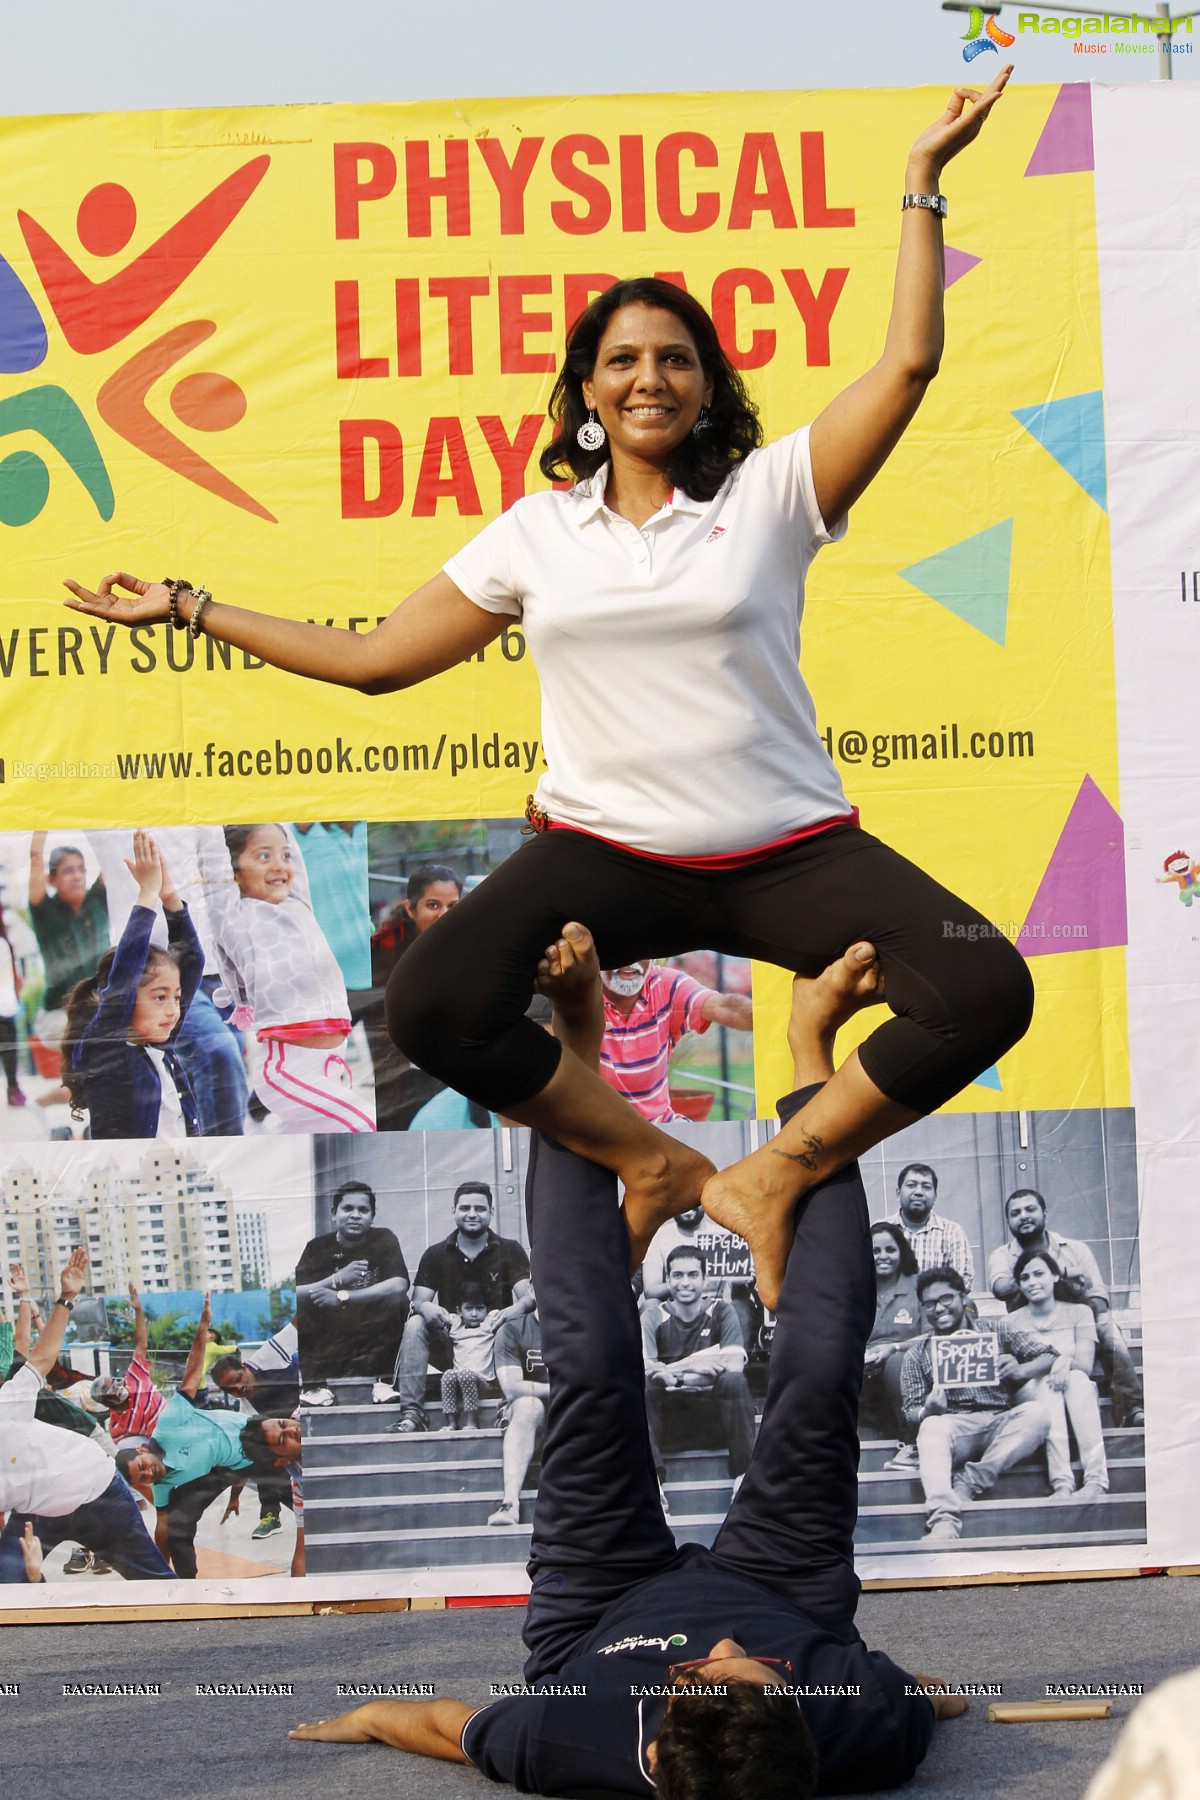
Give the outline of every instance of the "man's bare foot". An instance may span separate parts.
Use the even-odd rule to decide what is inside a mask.
[[[794,1080],[797,1087],[828,1079],[833,1072],[833,1049],[837,1032],[859,1009],[885,1001],[884,982],[874,947],[865,941],[851,945],[844,954],[814,979],[794,977],[787,1037],[794,1064]]]
[[[599,961],[590,932],[581,923],[569,922],[563,928],[562,936],[547,948],[538,966],[535,986],[550,1001],[554,1017],[554,1035],[594,1072],[598,1071],[600,1048],[605,1025]]]
[[[946,1691],[949,1684],[938,1678],[916,1673],[913,1678],[917,1684],[925,1690],[934,1707],[935,1720],[939,1722],[946,1719],[960,1716],[968,1710],[968,1702],[964,1696]]]
[[[774,1139],[731,1168],[718,1172],[704,1187],[703,1204],[710,1217],[745,1239],[751,1251],[760,1299],[772,1310],[776,1307],[794,1234],[794,1215],[799,1196],[812,1184],[797,1175],[802,1170],[815,1175],[824,1144],[799,1127],[793,1130],[799,1142],[784,1148]],[[836,1033],[856,1011],[883,1000],[882,979],[873,945],[857,942],[815,978],[795,978],[788,1031],[797,1087],[825,1081],[833,1074],[832,1052]]]

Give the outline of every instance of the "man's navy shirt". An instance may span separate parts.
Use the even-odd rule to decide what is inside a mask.
[[[484,1774],[524,1791],[565,1797],[606,1791],[646,1796],[655,1790],[646,1751],[659,1734],[665,1699],[630,1691],[667,1686],[669,1665],[706,1657],[717,1640],[730,1635],[753,1657],[787,1657],[794,1666],[789,1685],[860,1690],[857,1695],[836,1693],[796,1698],[818,1748],[820,1793],[863,1792],[900,1785],[911,1777],[932,1736],[933,1708],[927,1697],[904,1693],[912,1679],[881,1653],[868,1651],[854,1631],[840,1638],[771,1590],[718,1565],[708,1550],[689,1544],[673,1568],[631,1587],[555,1673],[532,1686],[587,1685],[586,1697],[539,1692],[503,1698],[473,1714],[463,1733],[463,1751]]]
[[[463,1284],[476,1283],[482,1287],[489,1309],[504,1308],[512,1304],[514,1283],[529,1278],[529,1259],[519,1242],[501,1237],[489,1229],[486,1246],[476,1258],[467,1257],[457,1245],[457,1229],[444,1240],[431,1245],[422,1254],[413,1285],[431,1290],[445,1309],[458,1310]]]

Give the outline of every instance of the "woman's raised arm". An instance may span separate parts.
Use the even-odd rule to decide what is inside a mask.
[[[202,633],[235,646],[285,671],[375,694],[391,692],[414,685],[463,661],[497,637],[511,620],[478,607],[442,571],[406,598],[378,627],[366,633],[269,615],[211,600],[203,604]],[[170,594],[165,582],[146,582],[122,571],[103,578],[94,592],[69,579],[64,584],[75,598],[64,603],[73,610],[130,627],[169,620]],[[181,589],[177,599],[178,616],[189,621],[197,599],[191,590]]]
[[[878,472],[906,429],[939,365],[943,342],[944,271],[942,221],[937,211],[912,206],[903,213],[892,307],[883,353],[876,364],[829,403],[811,425],[810,450],[816,498],[827,527],[836,525]],[[975,139],[1012,73],[1011,65],[1001,70],[986,91],[957,88],[941,118],[920,135],[909,154],[904,193],[937,194],[939,177],[947,162]]]

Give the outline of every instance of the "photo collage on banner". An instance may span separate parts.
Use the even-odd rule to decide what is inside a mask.
[[[547,408],[567,326],[621,274],[655,273],[704,303],[774,442],[798,431],[878,357],[889,311],[905,154],[944,92],[723,94],[676,96],[477,102],[469,137],[449,103],[289,109],[286,134],[271,109],[25,121],[0,142],[0,673],[7,721],[0,749],[0,1379],[15,1380],[75,1243],[89,1256],[83,1291],[38,1413],[117,1465],[139,1497],[135,1562],[158,1531],[172,1567],[136,1597],[312,1598],[523,1592],[547,1391],[524,1208],[529,1133],[407,1059],[389,1040],[386,995],[420,939],[519,857],[562,721],[540,713],[531,621],[517,617],[436,679],[384,693],[368,673],[341,688],[295,678],[212,636],[61,611],[58,580],[185,572],[225,600],[362,636],[542,479]],[[1114,662],[1101,293],[1093,109],[1115,165],[1126,96],[1015,84],[948,190],[945,350],[938,379],[885,469],[807,575],[802,656],[820,738],[863,826],[975,907],[1022,955],[1038,990],[1030,1032],[945,1106],[863,1157],[878,1305],[862,1391],[858,1571],[868,1579],[1114,1568],[1188,1559],[1183,1447],[1168,1522],[1145,1449],[1183,1387],[1167,1204],[1143,1213],[1148,1167],[1172,1194],[1182,1061],[1146,1111],[1147,1005],[1163,929],[1190,946],[1200,865],[1184,813],[1149,811],[1133,917],[1159,905],[1158,948],[1131,943],[1124,868],[1129,731],[1141,787],[1161,799],[1164,761],[1146,720],[1118,733],[1120,679],[1152,693],[1152,670]],[[630,963],[602,971],[601,1073],[646,1117],[725,1166],[767,1143],[792,1083],[789,972],[705,947],[667,956],[629,923]],[[744,1243],[693,1209],[659,1232],[636,1276],[653,1456],[678,1539],[711,1542],[754,1451],[775,1333]],[[589,727],[647,810],[664,774],[627,747],[645,719],[679,724],[683,805],[730,778],[679,670],[638,646],[635,586],[622,691],[593,696]],[[67,1538],[48,1546],[39,1590],[0,1536],[0,1606],[121,1603],[125,1569]],[[1148,255],[1121,263],[1118,312],[1130,314],[1153,281]],[[837,1035],[839,1064],[886,1015],[866,1008]],[[1140,1019],[1142,1081],[1131,1066],[1130,1007]],[[550,1002],[532,993],[527,1017],[548,1031]],[[1138,531],[1113,550],[1137,565]]]

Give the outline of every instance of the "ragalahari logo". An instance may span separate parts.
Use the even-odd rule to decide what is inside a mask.
[[[269,156],[252,158],[205,195],[143,251],[105,278],[93,279],[34,217],[19,210],[16,217],[51,313],[68,346],[82,357],[102,354],[133,337],[186,282],[248,202],[268,170]],[[274,524],[276,517],[154,414],[146,401],[153,386],[217,332],[215,321],[196,320],[176,326],[135,350],[101,385],[95,404],[103,424],[137,450],[228,503]],[[110,475],[92,428],[78,404],[63,387],[45,382],[0,399],[0,437],[31,431],[57,452],[82,483],[102,520],[112,519],[116,503]],[[0,254],[0,376],[32,374],[49,355],[49,333],[38,304],[11,264]],[[245,393],[233,379],[210,370],[184,374],[171,388],[167,402],[177,421],[192,432],[217,432],[237,426],[248,408]],[[133,239],[137,223],[136,201],[125,186],[107,181],[88,190],[75,216],[78,241],[87,256],[98,259],[119,257]],[[50,494],[50,472],[44,456],[22,447],[0,460],[0,523],[18,528],[38,518]]]
[[[1009,48],[1016,42],[1015,37],[999,26],[994,15],[985,15],[983,6],[973,5],[970,10],[968,31],[964,34],[963,60],[969,63],[981,54],[989,51],[997,53],[1000,47]]]

